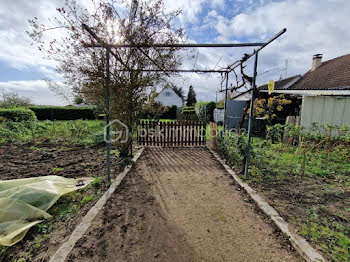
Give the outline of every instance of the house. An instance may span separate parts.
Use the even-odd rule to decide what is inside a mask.
[[[350,54],[339,57],[323,62],[321,53],[313,56],[311,69],[302,77],[296,76],[286,84],[280,84],[276,82],[273,94],[286,94],[302,100],[301,105],[301,124],[307,131],[311,131],[313,123],[324,124],[339,126],[350,125]],[[262,86],[260,92],[267,93],[268,91],[266,86]]]
[[[155,98],[154,100],[157,102],[159,102],[165,106],[170,106],[174,105],[177,106],[178,109],[183,107],[184,102],[182,97],[177,94],[172,87],[165,86]]]

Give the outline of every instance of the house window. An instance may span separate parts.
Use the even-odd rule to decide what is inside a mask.
[[[166,92],[165,94],[166,96],[170,96],[170,92]]]

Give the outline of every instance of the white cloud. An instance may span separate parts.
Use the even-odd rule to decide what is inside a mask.
[[[209,0],[189,0],[191,1],[185,0],[166,0],[166,5],[168,10],[174,10],[181,9],[182,13],[179,18],[182,24],[183,23],[184,24],[190,22],[197,22],[198,20],[197,14],[201,12],[203,4]],[[218,0],[213,0],[216,1]]]
[[[345,54],[349,52],[348,44],[350,40],[348,16],[350,12],[350,2],[346,0],[284,0],[280,1],[264,0],[256,1],[238,0],[234,1],[211,0],[166,0],[166,5],[169,10],[180,8],[184,11],[180,17],[180,23],[184,26],[203,32],[211,31],[211,35],[217,35],[216,39],[209,40],[213,42],[231,42],[264,41],[283,28],[287,27],[287,33],[260,53],[258,71],[262,72],[277,67],[283,68],[287,58],[289,75],[305,73],[310,67],[312,54],[323,53],[326,60]],[[53,17],[56,13],[55,8],[63,3],[58,0],[48,1],[44,0],[30,1],[25,0],[7,1],[0,1],[0,60],[10,66],[22,70],[33,68],[51,78],[55,78],[56,74],[52,67],[54,63],[43,59],[41,54],[35,47],[30,45],[31,41],[25,32],[28,28],[27,19],[35,17],[42,18]],[[220,62],[216,68],[225,66],[241,58],[243,53],[249,53],[253,48],[238,48],[234,49],[201,49],[195,67],[205,69],[212,69],[221,58]],[[214,74],[208,75],[185,74],[182,79],[174,80],[186,88],[192,83],[200,99],[215,99],[215,92],[219,86],[221,80]],[[30,95],[38,103],[46,104],[51,103],[61,103],[47,88],[45,82],[39,81],[16,81],[0,83],[0,88],[16,88]],[[269,79],[278,79],[282,71],[273,71],[258,78],[260,84]],[[194,60],[185,62],[184,69],[192,68]],[[246,71],[251,75],[252,69],[252,58],[248,63]],[[199,17],[204,11],[208,14],[204,17]],[[194,37],[188,36],[194,42]],[[201,39],[196,39],[198,43]]]
[[[67,103],[60,100],[54,93],[49,90],[46,82],[42,80],[35,80],[33,81],[16,81],[0,82],[0,95],[4,91],[15,91],[22,95],[31,99],[32,103],[42,105],[64,105]]]
[[[288,32],[275,42],[262,51],[259,60],[259,70],[266,70],[272,67],[283,66],[286,58],[289,62],[289,71],[291,74],[304,73],[310,68],[312,55],[318,53],[323,53],[325,60],[349,53],[348,44],[350,41],[350,35],[348,17],[350,10],[350,2],[347,0],[340,0],[331,2],[323,0],[287,0],[278,2],[271,2],[265,5],[255,9],[249,13],[242,13],[229,20],[221,17],[217,15],[217,30],[220,34],[221,40],[244,39],[251,41],[265,41],[286,26]]]
[[[44,65],[47,66],[54,66],[53,62],[42,58],[42,54],[38,50],[36,46],[31,45],[31,40],[26,32],[29,28],[28,19],[32,19],[36,17],[45,21],[50,17],[54,17],[56,10],[55,9],[59,2],[58,0],[52,1],[39,0],[34,3],[32,1],[22,0],[18,0],[14,1],[0,1],[0,59],[10,65],[10,66],[20,70],[25,69],[32,66],[37,67]]]

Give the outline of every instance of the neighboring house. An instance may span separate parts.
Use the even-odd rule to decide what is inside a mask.
[[[160,92],[155,98],[154,100],[157,102],[159,102],[165,106],[169,106],[176,105],[178,109],[179,108],[183,107],[183,103],[184,103],[183,99],[170,87],[164,87]]]
[[[293,83],[294,80],[285,85],[279,85],[277,80],[273,94],[288,94],[302,99],[301,112],[301,125],[307,130],[311,130],[313,123],[326,124],[337,126],[350,125],[350,54],[326,61],[322,63],[322,55],[318,54],[313,56],[312,67],[308,72]],[[260,92],[269,92],[262,85]]]

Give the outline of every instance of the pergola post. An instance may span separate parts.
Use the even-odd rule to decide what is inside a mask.
[[[224,113],[223,130],[225,133],[227,121],[227,112],[226,114],[227,108],[227,101],[228,85],[228,72],[225,73],[226,83],[225,92]]]
[[[111,151],[110,130],[110,79],[110,52],[109,48],[106,48],[106,77],[105,81],[106,97],[106,102],[105,100],[106,108],[106,150],[107,156],[106,154],[107,168],[107,175],[108,181],[110,184],[111,180],[110,176],[111,170],[110,151]]]
[[[251,140],[253,128],[254,116],[254,96],[256,88],[257,67],[258,63],[258,52],[255,53],[254,68],[253,81],[252,85],[253,87],[251,91],[250,108],[249,120],[248,125],[248,142],[246,152],[246,159],[244,173],[245,177],[247,177],[248,173],[249,166],[250,162],[250,154]]]

